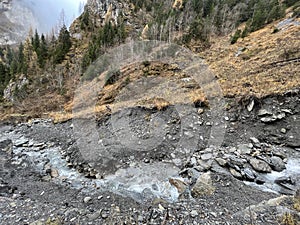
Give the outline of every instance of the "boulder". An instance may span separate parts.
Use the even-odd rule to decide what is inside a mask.
[[[281,158],[277,156],[274,156],[270,158],[270,162],[269,164],[273,170],[279,172],[283,171],[286,167],[284,162]]]
[[[265,162],[265,161],[253,158],[250,159],[250,164],[253,168],[255,170],[259,172],[268,173],[270,173],[272,170],[268,163]]]
[[[215,188],[212,183],[211,174],[210,172],[206,172],[208,173],[203,173],[197,180],[191,191],[192,196],[195,198],[202,196],[212,195],[215,191]]]

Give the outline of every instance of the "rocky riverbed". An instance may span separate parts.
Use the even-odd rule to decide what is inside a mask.
[[[208,108],[196,106],[186,115],[173,106],[162,110],[139,108],[127,109],[96,121],[97,137],[97,148],[93,149],[91,157],[82,150],[82,142],[78,143],[83,136],[76,135],[78,125],[84,125],[85,121],[74,120],[59,124],[53,124],[51,120],[36,119],[25,123],[3,123],[0,128],[0,224],[122,224],[125,220],[127,224],[277,224],[285,213],[290,213],[299,219],[299,213],[291,207],[292,197],[300,187],[300,108],[299,91],[295,90],[279,96],[272,96],[262,99],[251,98],[239,102],[226,98],[226,109],[216,120]],[[128,138],[120,125],[124,117],[129,118],[127,125],[136,137],[134,147]],[[220,147],[209,143],[213,135],[219,134],[212,129],[219,130],[225,128]],[[151,124],[160,123],[160,133],[151,137]]]

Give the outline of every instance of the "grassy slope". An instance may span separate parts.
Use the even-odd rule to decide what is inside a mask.
[[[290,24],[281,28],[278,33],[273,33],[275,27],[279,21],[273,23],[258,31],[251,33],[248,37],[241,39],[234,45],[229,44],[229,37],[225,38],[223,37],[214,39],[211,48],[206,50],[202,55],[207,61],[211,68],[218,78],[223,90],[224,96],[237,96],[254,95],[258,97],[262,97],[272,94],[282,93],[286,91],[300,86],[300,64],[299,60],[300,54],[300,19],[295,20],[299,25]],[[288,61],[293,58],[298,58],[298,60]],[[237,56],[239,49],[243,51]]]

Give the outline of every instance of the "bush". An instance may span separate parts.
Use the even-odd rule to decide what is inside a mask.
[[[121,74],[120,70],[111,70],[107,72],[105,80],[105,85],[103,86],[111,85],[113,84],[120,78]]]
[[[235,44],[240,37],[241,35],[241,30],[238,29],[235,33],[231,38],[231,39],[230,43],[233,44]]]

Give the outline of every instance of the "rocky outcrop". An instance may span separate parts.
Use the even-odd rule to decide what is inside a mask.
[[[0,3],[0,13],[11,9],[12,6],[11,5],[12,0],[1,0]]]
[[[26,75],[20,75],[16,81],[12,81],[12,79],[6,88],[5,87],[4,94],[4,99],[8,100],[9,101],[14,102],[16,97],[18,97],[21,93],[22,91],[29,83],[28,79],[24,76]]]
[[[14,2],[10,0],[2,0],[0,3],[0,45],[7,44],[15,44],[19,42],[24,40],[28,34],[30,27],[37,27],[38,23],[33,14],[31,10],[27,8],[18,1]]]

